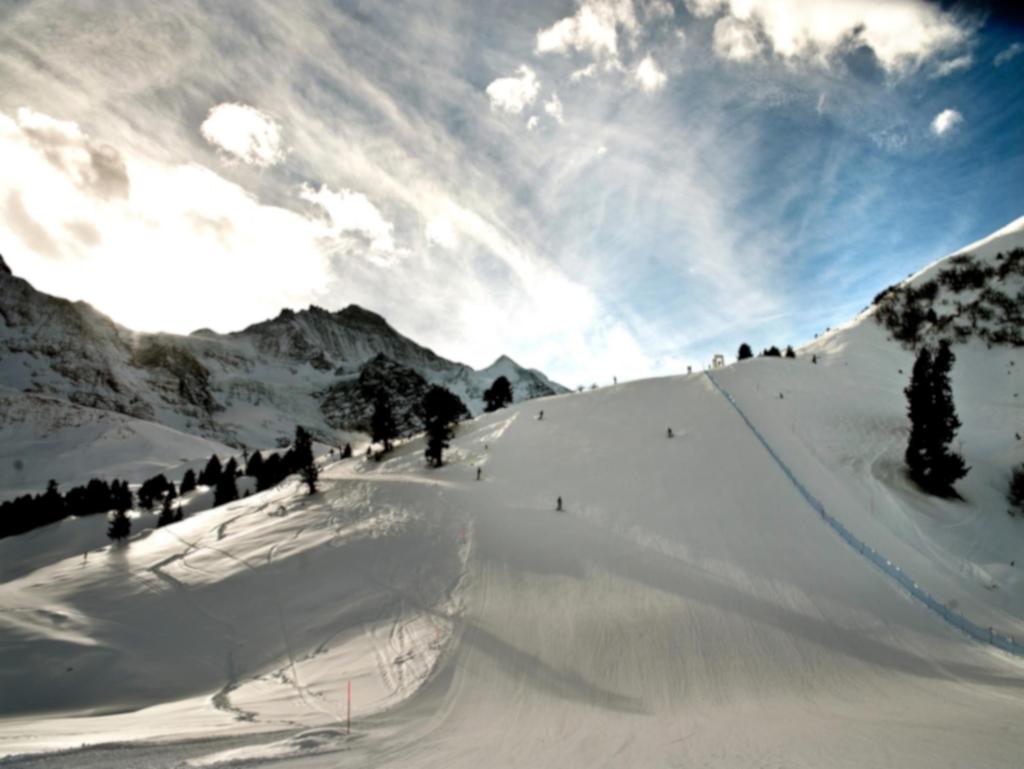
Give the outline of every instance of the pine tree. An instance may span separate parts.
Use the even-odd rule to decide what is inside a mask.
[[[397,435],[397,429],[392,411],[390,398],[385,390],[378,390],[376,397],[371,422],[371,441],[376,442],[383,442],[383,452],[391,451],[392,441]]]
[[[795,352],[791,345],[787,345],[785,352],[785,357],[789,359],[795,359],[796,357]]]
[[[214,506],[219,506],[234,501],[238,499],[238,493],[234,475],[226,473],[221,473],[214,490]]]
[[[213,454],[204,469],[200,473],[198,477],[198,483],[207,486],[216,486],[220,478],[222,471],[221,463],[216,454]]]
[[[257,451],[252,454],[247,463],[245,473],[248,476],[258,478],[262,469],[263,463],[263,458],[260,451]]]
[[[161,511],[157,521],[157,527],[162,527],[174,522],[176,519],[173,507],[173,502],[176,497],[173,487],[168,491],[164,498]]]
[[[226,474],[236,479],[239,474],[238,465],[234,457],[231,457],[222,470],[222,474]]]
[[[120,481],[120,485],[118,489],[114,494],[114,509],[121,514],[132,508],[133,502],[133,494],[126,481]]]
[[[313,454],[311,435],[300,425],[296,430],[294,445],[295,462],[303,482],[307,484],[310,496],[317,492],[318,471]]]
[[[485,391],[483,395],[485,403],[485,412],[492,412],[509,405],[513,400],[513,395],[511,385],[508,379],[504,376],[500,376],[495,379],[490,388]]]
[[[750,346],[746,343],[742,343],[738,349],[737,360],[742,360],[752,358],[753,354]]]
[[[1008,495],[1008,501],[1022,513],[1024,513],[1024,464],[1020,464],[1012,473]]]
[[[427,437],[427,445],[424,453],[428,463],[435,468],[443,466],[443,450],[449,447],[449,442],[454,434],[454,427],[460,417],[465,411],[465,407],[459,398],[446,389],[435,385],[430,388],[423,400],[423,410],[425,418],[425,429]]]
[[[923,347],[915,361],[910,383],[905,390],[911,427],[905,458],[911,478],[925,491],[940,496],[955,496],[954,483],[967,474],[968,470],[962,457],[948,449],[961,425],[956,413],[949,376],[955,357],[948,342],[943,340],[934,357],[929,349]]]
[[[183,495],[196,489],[196,475],[193,469],[188,469],[183,476],[180,486],[180,493]]]
[[[108,528],[108,537],[116,542],[120,542],[125,539],[130,535],[131,527],[131,521],[126,512],[118,510],[111,519]]]
[[[344,459],[351,458],[353,454],[353,451],[350,443],[346,443],[341,453],[341,458]]]
[[[961,423],[956,413],[950,377],[955,357],[949,342],[942,339],[933,364],[933,378],[935,438],[932,448],[931,462],[933,469],[932,476],[937,486],[938,492],[955,496],[954,483],[965,476],[969,469],[966,465],[962,456],[949,450]]]

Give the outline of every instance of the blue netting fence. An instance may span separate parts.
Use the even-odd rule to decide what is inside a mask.
[[[823,505],[800,481],[775,451],[727,390],[709,372],[705,372],[714,386],[732,406],[807,503],[850,547],[900,585],[908,594],[946,622],[976,640],[988,644],[1015,655],[1024,656],[1024,645],[1009,635],[999,632],[991,627],[983,627],[969,620],[962,614],[943,604],[922,588],[900,567],[851,533],[840,521],[828,513]]]

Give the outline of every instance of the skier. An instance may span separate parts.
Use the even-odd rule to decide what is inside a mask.
[[[476,471],[476,480],[479,481],[481,480],[482,468],[478,467]]]
[[[556,511],[560,511],[559,512],[563,511],[563,502],[561,496],[558,496],[556,506]]]
[[[544,411],[542,410],[540,410],[538,418],[539,421],[543,421],[544,417]]]
[[[673,431],[671,427],[667,427],[667,438],[671,438],[670,439],[674,437],[674,435]]]

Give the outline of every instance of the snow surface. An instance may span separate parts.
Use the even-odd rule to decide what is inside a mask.
[[[403,443],[385,462],[346,460],[325,466],[322,493],[308,497],[297,481],[134,537],[126,548],[103,547],[27,569],[0,586],[0,750],[17,766],[151,766],[409,767],[554,766],[1021,767],[1024,748],[1024,661],[968,639],[926,610],[845,544],[813,511],[708,376],[696,374],[631,383],[512,406],[461,425],[444,469],[425,469],[420,438]],[[1013,433],[1023,426],[1024,357],[1019,350],[959,344],[953,381],[969,475],[958,485],[963,502],[926,498],[906,481],[900,468],[906,435],[904,394],[913,354],[890,341],[869,313],[801,349],[797,360],[757,358],[714,373],[783,461],[843,525],[906,569],[927,590],[970,618],[1024,638],[1023,521],[1006,515],[1005,480],[1024,452]],[[1001,249],[1024,241],[1023,219],[997,240]],[[351,735],[346,728],[346,690],[353,686]]]

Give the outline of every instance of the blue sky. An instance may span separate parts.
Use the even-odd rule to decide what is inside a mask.
[[[1024,29],[1008,15],[917,0],[568,0],[564,2],[248,2],[147,4],[118,0],[97,4],[0,1],[0,153],[0,250],[14,270],[48,292],[87,300],[122,323],[141,330],[237,329],[286,307],[364,305],[440,353],[480,367],[504,352],[571,385],[677,372],[748,341],[755,347],[801,342],[858,312],[883,286],[1024,214]]]

